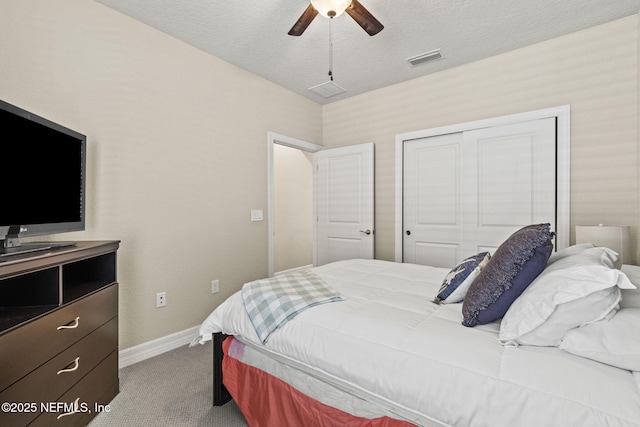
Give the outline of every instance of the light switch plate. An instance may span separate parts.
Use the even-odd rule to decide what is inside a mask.
[[[252,222],[259,221],[263,221],[263,210],[251,210],[251,220]]]

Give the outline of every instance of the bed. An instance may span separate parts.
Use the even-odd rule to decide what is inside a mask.
[[[251,426],[493,426],[640,426],[640,292],[635,285],[640,283],[640,267],[619,264],[616,252],[584,243],[551,253],[551,233],[546,224],[528,226],[511,235],[493,254],[480,253],[449,269],[376,260],[347,260],[248,284],[215,309],[201,325],[194,344],[214,340],[214,404],[221,404],[233,397]],[[250,287],[265,289],[303,287],[306,295],[309,285],[319,292],[302,304],[298,294],[286,302],[269,294],[259,299]],[[282,318],[265,326],[249,315],[253,303],[271,305],[270,316]]]

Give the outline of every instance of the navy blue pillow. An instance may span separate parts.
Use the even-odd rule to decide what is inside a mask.
[[[487,265],[480,273],[471,285],[463,303],[463,325],[469,327],[492,322],[503,317],[511,305],[544,269],[553,249],[552,239],[554,235],[550,230],[550,224],[539,224],[525,227],[515,232],[497,249]]]

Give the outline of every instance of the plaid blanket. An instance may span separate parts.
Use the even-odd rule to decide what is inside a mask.
[[[261,341],[265,343],[272,333],[298,314],[307,309],[316,305],[330,302],[343,300],[342,296],[326,285],[323,279],[307,270],[299,272],[291,273],[251,282],[244,285],[241,292],[244,305],[251,321]]]

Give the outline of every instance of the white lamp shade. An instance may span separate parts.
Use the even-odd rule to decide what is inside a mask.
[[[325,17],[336,17],[342,14],[351,3],[351,0],[311,0],[311,3],[318,12]],[[336,14],[329,15],[329,12],[332,11]]]
[[[576,244],[585,243],[591,243],[596,246],[605,247],[609,248],[618,253],[622,262],[628,264],[632,263],[633,259],[631,251],[630,230],[630,226],[625,225],[619,226],[606,226],[601,224],[597,226],[576,226],[575,235],[576,233]]]

